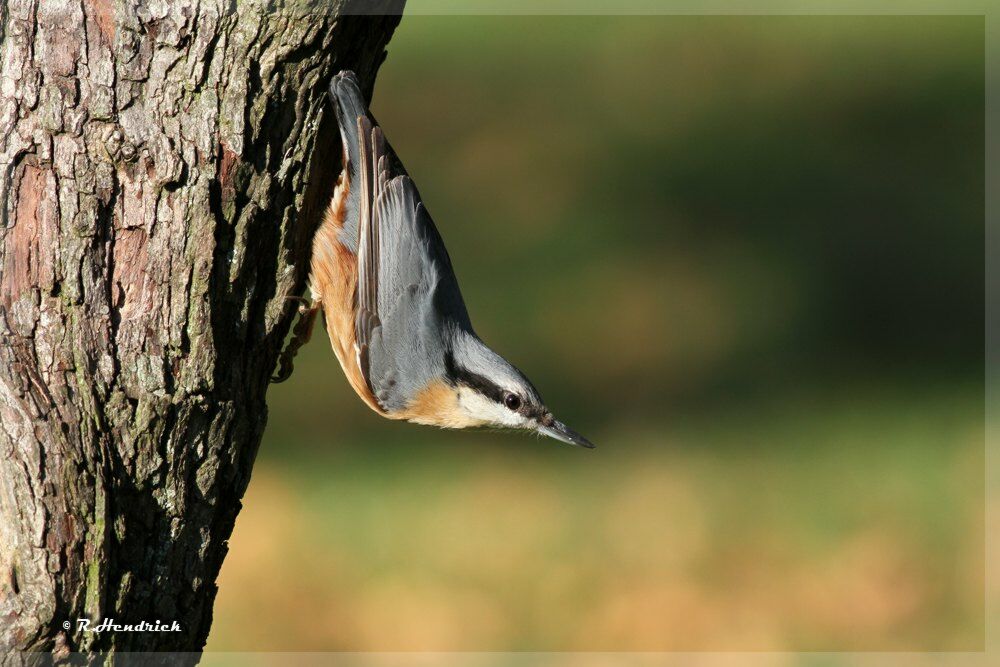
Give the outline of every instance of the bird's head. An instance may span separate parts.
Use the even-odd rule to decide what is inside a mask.
[[[534,386],[518,369],[473,336],[464,336],[458,339],[446,358],[446,378],[455,393],[457,408],[469,422],[487,426],[527,430],[576,446],[594,448],[592,443],[557,419],[545,405]]]

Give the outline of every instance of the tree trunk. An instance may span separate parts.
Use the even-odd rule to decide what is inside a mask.
[[[296,305],[285,298],[304,289],[310,241],[339,169],[339,139],[324,88],[336,70],[353,68],[369,91],[402,8],[402,0],[383,3],[384,15],[350,15],[371,6],[296,0],[267,4],[229,0],[0,0],[0,650],[41,651],[59,658],[73,651],[197,651],[203,647],[210,627],[218,574],[266,421],[265,392]],[[180,632],[83,632],[78,620],[177,624]]]

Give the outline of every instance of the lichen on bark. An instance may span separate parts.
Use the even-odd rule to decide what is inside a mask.
[[[295,308],[284,298],[303,290],[310,237],[333,185],[339,155],[335,125],[324,98],[326,81],[340,68],[355,69],[370,90],[403,2],[384,2],[373,15],[371,3],[288,2],[266,3],[213,0],[8,0],[0,4],[0,648],[64,655],[71,651],[199,650],[208,635],[217,576],[266,420],[265,391]],[[81,633],[75,620],[112,618],[125,622],[180,620],[181,633]]]

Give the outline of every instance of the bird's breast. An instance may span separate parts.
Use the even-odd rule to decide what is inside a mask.
[[[345,223],[347,198],[349,186],[342,174],[330,204],[314,240],[312,253],[310,286],[314,299],[319,301],[322,307],[327,330],[332,347],[351,386],[367,405],[380,414],[388,416],[372,393],[357,361],[355,329],[355,318],[357,275],[357,255],[341,242],[341,231]]]

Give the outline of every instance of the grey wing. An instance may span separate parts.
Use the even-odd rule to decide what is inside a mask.
[[[384,409],[391,411],[402,409],[428,383],[443,374],[447,329],[468,320],[444,247],[411,179],[403,174],[389,179],[389,164],[380,130],[361,121],[358,126],[371,141],[363,150],[368,168],[361,170],[362,195],[361,214],[358,259],[358,309],[356,315],[356,332],[360,366],[371,390]],[[371,200],[363,195],[373,192]]]

